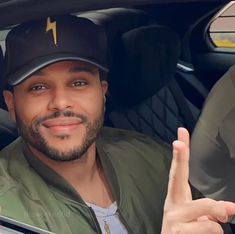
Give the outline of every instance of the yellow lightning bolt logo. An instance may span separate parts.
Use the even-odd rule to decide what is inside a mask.
[[[50,31],[51,30],[52,32],[54,43],[57,47],[57,36],[56,25],[56,21],[52,22],[51,21],[50,17],[47,18],[47,23],[46,32]]]

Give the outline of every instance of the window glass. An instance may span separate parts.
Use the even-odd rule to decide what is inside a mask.
[[[10,30],[3,30],[5,31],[0,31],[0,45],[3,51],[4,54],[5,51],[5,39],[9,31]]]
[[[215,18],[212,22],[209,28],[209,32],[210,38],[214,46],[220,48],[231,48],[235,49],[235,2],[233,1],[227,5]]]

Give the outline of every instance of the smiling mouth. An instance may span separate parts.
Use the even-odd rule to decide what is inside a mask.
[[[78,126],[82,124],[82,120],[78,118],[68,117],[62,117],[64,118],[60,118],[50,119],[43,122],[42,125],[44,127],[53,133],[53,134],[58,135],[64,134],[69,135],[75,130],[79,127]]]

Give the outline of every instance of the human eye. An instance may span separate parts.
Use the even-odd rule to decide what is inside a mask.
[[[29,91],[32,92],[36,92],[43,91],[47,89],[47,86],[43,84],[33,84],[35,85],[31,85],[29,88]]]
[[[77,81],[72,82],[72,86],[74,87],[81,88],[79,87],[84,87],[88,84],[87,81],[79,80],[75,80]]]

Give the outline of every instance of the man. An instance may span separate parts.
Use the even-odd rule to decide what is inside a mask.
[[[160,233],[164,234],[179,233],[223,233],[219,222],[227,222],[229,215],[235,214],[235,207],[234,203],[218,202],[207,199],[193,201],[188,181],[188,171],[189,137],[186,129],[179,129],[179,140],[175,142],[169,184],[168,175],[171,159],[167,149],[159,143],[140,134],[116,129],[102,128],[105,100],[108,85],[105,79],[107,70],[106,59],[106,38],[101,28],[88,20],[71,16],[59,16],[28,23],[18,26],[9,33],[6,40],[6,87],[4,97],[12,117],[16,122],[22,137],[1,151],[0,172],[0,202],[2,215],[60,234],[79,233]]]
[[[235,105],[234,101],[235,95],[235,65],[233,65],[214,85],[207,97],[204,104],[203,109],[193,132],[191,143],[190,174],[190,180],[194,186],[195,186],[207,197],[218,200],[224,200],[235,201],[235,185],[233,179],[235,175],[235,143],[234,139],[235,127],[234,123],[235,115]],[[230,220],[235,233],[235,219]]]

